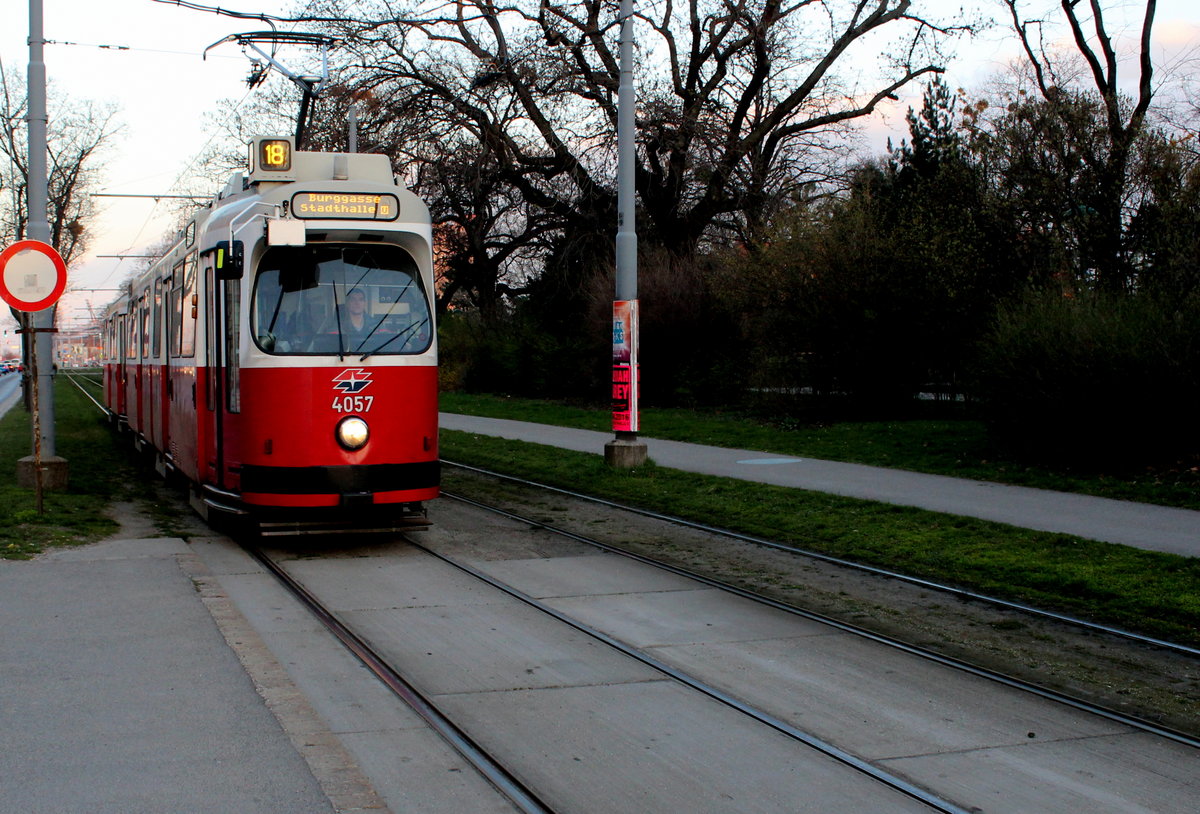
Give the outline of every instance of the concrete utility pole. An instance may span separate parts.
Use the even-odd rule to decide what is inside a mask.
[[[633,77],[633,0],[621,0],[620,73],[618,100],[618,227],[616,238],[616,287],[614,307],[613,366],[613,427],[616,437],[605,445],[605,461],[614,467],[631,468],[646,463],[647,445],[638,439],[639,422],[638,411],[639,372],[638,363],[639,326],[637,282],[637,247],[635,189],[635,97]]]
[[[29,0],[29,40],[30,56],[27,81],[28,103],[28,210],[26,237],[50,245],[52,238],[48,220],[47,115],[46,67],[44,61],[43,0]],[[44,487],[52,489],[65,487],[67,479],[67,462],[56,455],[55,408],[53,394],[53,340],[56,306],[23,315],[22,324],[31,334],[29,343],[38,361],[37,370],[30,369],[30,376],[37,375],[40,395],[37,420],[40,430],[40,438],[34,437],[34,447],[40,445]]]

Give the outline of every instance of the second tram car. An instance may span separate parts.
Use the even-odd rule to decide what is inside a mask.
[[[433,271],[430,217],[422,200],[396,183],[388,157],[377,154],[297,152],[290,137],[261,137],[249,143],[249,172],[235,174],[222,192],[188,221],[174,246],[129,285],[127,292],[109,307],[105,317],[105,400],[111,415],[154,455],[159,471],[179,473],[191,482],[193,505],[207,518],[214,512],[247,517],[265,534],[388,528],[424,522],[424,501],[438,496],[437,355],[432,305]]]

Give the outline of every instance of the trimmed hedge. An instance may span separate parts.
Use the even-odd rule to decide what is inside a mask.
[[[973,391],[981,400],[985,417],[997,440],[1016,455],[1110,468],[1180,462],[1200,454],[1200,296],[1174,303],[1148,294],[1122,295],[1090,293],[1070,295],[1052,291],[1032,292],[999,310],[992,328],[979,347]]]

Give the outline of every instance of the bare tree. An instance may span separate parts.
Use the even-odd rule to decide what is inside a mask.
[[[99,182],[104,148],[118,130],[113,107],[84,100],[64,100],[51,94],[50,115],[54,124],[48,135],[48,215],[52,244],[67,263],[85,251],[96,212],[90,193]],[[0,167],[0,239],[7,243],[25,236],[28,208],[27,197],[28,175],[27,157],[26,96],[23,77],[0,64],[0,154],[4,163]]]
[[[504,301],[524,291],[524,283],[531,277],[534,260],[545,246],[542,240],[556,228],[554,223],[538,213],[530,213],[516,189],[504,181],[491,157],[480,153],[478,145],[465,144],[455,153],[420,164],[415,189],[427,193],[441,254],[438,306],[444,309],[457,300],[466,302],[477,310],[486,323],[502,316]]]
[[[871,112],[882,101],[919,76],[941,70],[937,45],[949,31],[915,15],[913,0],[694,0],[684,8],[666,0],[644,10],[639,26],[640,150],[637,183],[650,240],[686,254],[715,228],[730,227],[737,232],[803,183],[804,157],[820,134]],[[478,142],[528,204],[560,218],[566,231],[608,223],[614,209],[618,10],[613,2],[586,0],[552,4],[545,0],[468,0],[416,5],[385,0],[327,0],[311,6],[314,21],[330,27],[355,56],[344,77],[358,89],[371,92],[384,107],[423,112],[428,122],[454,128]],[[888,77],[865,89],[837,73],[849,56],[872,46],[878,54],[888,32],[894,32]]]
[[[444,251],[444,302],[459,295],[483,307],[519,289],[543,268],[560,279],[549,286],[579,300],[589,277],[609,261],[615,213],[619,8],[612,0],[312,0],[296,18],[278,18],[178,0],[157,0],[195,10],[278,23],[297,23],[338,37],[334,82],[319,106],[311,137],[315,143],[340,147],[343,115],[351,102],[359,106],[360,148],[380,151],[407,165],[406,179],[431,202]],[[813,181],[829,177],[832,155],[846,143],[845,128],[923,74],[941,72],[940,45],[967,26],[941,26],[919,15],[920,0],[657,0],[643,5],[638,20],[639,152],[636,174],[643,242],[685,257],[709,244],[749,244],[760,237],[775,211],[803,198]]]
[[[1132,188],[1130,173],[1138,139],[1145,132],[1146,120],[1154,95],[1151,38],[1157,0],[1143,0],[1144,10],[1136,48],[1136,97],[1130,98],[1119,90],[1120,56],[1105,22],[1102,0],[1060,0],[1062,19],[1069,28],[1077,55],[1083,60],[1082,82],[1089,81],[1095,97],[1102,141],[1099,149],[1089,149],[1081,142],[1073,145],[1072,153],[1087,171],[1096,193],[1077,203],[1094,222],[1091,239],[1081,248],[1082,260],[1104,289],[1121,290],[1129,288],[1136,276],[1126,236],[1135,207],[1129,199]],[[1042,34],[1047,21],[1022,18],[1018,0],[1003,0],[1030,67],[1036,87],[1045,103],[1045,111],[1061,120],[1063,132],[1070,133],[1074,128],[1091,139],[1097,132],[1091,128],[1079,128],[1077,120],[1081,108],[1089,103],[1079,98],[1078,80],[1061,72],[1062,59],[1046,50]]]

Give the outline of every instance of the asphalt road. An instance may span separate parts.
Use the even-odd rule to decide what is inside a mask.
[[[15,373],[9,373],[4,375],[0,376],[0,416],[3,416],[13,405],[19,401],[20,395],[20,375]]]

